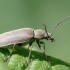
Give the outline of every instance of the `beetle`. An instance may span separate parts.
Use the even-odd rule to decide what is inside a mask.
[[[42,51],[45,55],[45,46],[44,42],[40,41],[43,39],[50,40],[52,42],[54,42],[54,39],[52,35],[57,26],[64,21],[70,18],[70,16],[64,19],[58,23],[57,23],[52,32],[52,33],[47,32],[46,28],[47,27],[43,24],[45,26],[45,30],[39,29],[34,30],[33,28],[23,28],[15,30],[14,30],[0,34],[0,47],[5,47],[9,45],[14,45],[14,46],[18,44],[22,44],[22,42],[24,46],[25,45],[29,44],[30,48],[31,48],[29,53],[28,60],[30,58],[31,50],[32,50],[32,46],[33,42],[36,42],[41,50],[42,50]],[[43,44],[44,44],[44,48],[40,45]]]
[[[31,28],[23,28],[15,30],[14,30],[7,32],[6,32],[2,34],[0,34],[0,47],[5,47],[9,45],[14,45],[14,46],[18,44],[18,45],[23,43],[23,45],[25,45],[29,44],[30,48],[29,57],[28,55],[28,60],[29,60],[31,52],[32,47],[32,43],[35,42],[37,43],[40,49],[44,52],[44,51],[43,46],[42,48],[40,44],[44,44],[45,43],[39,40],[44,39],[51,40],[52,43],[54,40],[54,39],[51,35],[51,34],[46,31],[46,27],[45,25],[45,30],[39,29],[35,30]],[[44,47],[45,47],[45,46],[44,45]],[[44,53],[44,54],[45,54],[46,53]]]

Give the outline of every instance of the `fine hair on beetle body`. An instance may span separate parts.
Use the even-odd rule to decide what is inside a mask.
[[[39,48],[41,49],[47,59],[47,57],[45,53],[45,45],[43,41],[40,40],[44,39],[49,40],[52,42],[54,42],[55,41],[52,35],[53,35],[53,33],[57,26],[64,21],[70,18],[70,16],[68,17],[67,17],[55,25],[54,29],[53,29],[52,33],[47,32],[46,27],[47,26],[43,24],[43,25],[45,28],[45,30],[39,29],[34,30],[33,28],[23,28],[14,30],[0,34],[0,47],[5,47],[9,45],[13,45],[15,48],[15,45],[19,44],[23,44],[24,45],[29,44],[30,50],[28,57],[28,61],[26,62],[29,62],[30,54],[31,54],[32,46],[33,42],[36,42]],[[43,46],[40,45],[43,44]]]

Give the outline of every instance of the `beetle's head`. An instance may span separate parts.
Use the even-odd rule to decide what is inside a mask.
[[[45,27],[46,34],[44,36],[45,39],[50,40],[51,40],[52,43],[54,40],[54,38],[52,36],[54,32],[58,25],[65,21],[66,20],[70,18],[70,16],[69,16],[65,18],[56,24],[51,34],[47,32],[46,27],[47,26],[43,24]]]
[[[44,38],[51,41],[52,42],[54,42],[55,41],[53,37],[50,33],[47,32],[44,36]]]
[[[44,36],[44,39],[51,40],[49,41],[54,42],[55,41],[51,33],[47,32],[46,27],[47,26],[43,24],[45,27],[45,32],[46,32]]]

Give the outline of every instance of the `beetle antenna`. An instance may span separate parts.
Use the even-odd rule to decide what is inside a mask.
[[[46,25],[45,24],[41,24],[45,27],[45,30],[48,36]]]
[[[65,18],[56,24],[51,34],[52,35],[55,30],[57,26],[66,20],[70,18],[70,16],[69,16]]]

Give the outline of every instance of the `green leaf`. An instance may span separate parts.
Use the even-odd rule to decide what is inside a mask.
[[[26,60],[25,58],[17,54],[16,54],[12,55],[12,57],[10,59],[8,64],[9,68],[16,70],[24,70],[25,66]]]
[[[0,61],[0,70],[11,70],[8,66],[7,64],[2,61]]]
[[[0,61],[4,61],[5,57],[5,55],[4,54],[0,52]]]
[[[6,61],[4,59],[6,56],[9,56],[10,54],[8,50],[8,48],[5,49],[3,48],[3,49],[0,49],[0,64],[2,64],[0,65],[0,70],[9,70],[9,67],[11,70],[51,70],[52,68],[55,69],[55,70],[58,69],[59,67],[55,69],[55,67],[54,68],[53,67],[51,68],[51,66],[54,66],[60,64],[60,65],[64,65],[64,66],[70,67],[70,64],[58,59],[51,56],[47,56],[47,59],[44,57],[43,53],[41,53],[34,50],[34,51],[32,49],[31,56],[30,56],[30,62],[28,66],[26,66],[27,63],[26,63],[26,58],[28,57],[28,54],[29,54],[29,50],[25,48],[24,48],[24,46],[23,47],[15,47],[15,49],[12,55],[11,55],[11,57]],[[4,65],[7,65],[4,67]],[[47,60],[49,61],[47,62]],[[48,62],[50,62],[50,64]],[[12,50],[12,49],[11,49]],[[2,65],[2,66],[1,66]],[[4,67],[4,68],[3,68]]]
[[[64,65],[54,65],[56,66],[52,66],[52,70],[70,70],[70,68]]]
[[[51,70],[51,67],[47,61],[34,60],[34,62],[33,60],[25,70]]]

